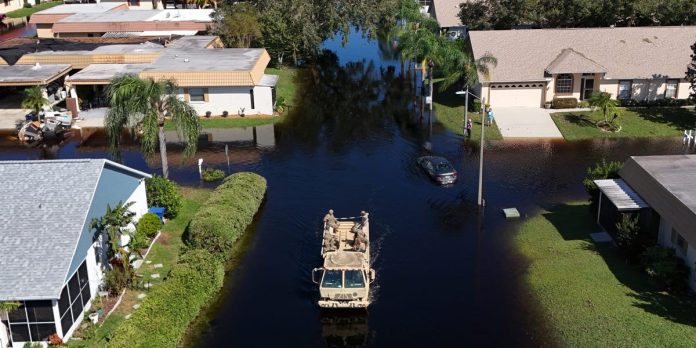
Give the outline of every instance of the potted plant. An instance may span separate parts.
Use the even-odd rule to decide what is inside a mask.
[[[89,318],[92,323],[93,324],[97,324],[99,319],[99,314],[98,312],[94,312],[94,313],[89,314]]]
[[[245,108],[243,107],[239,109],[238,113],[240,117],[244,117],[245,115]]]
[[[222,116],[223,117],[227,117],[228,115],[228,111],[223,111]]]
[[[552,104],[552,102],[550,101],[546,101],[544,104],[544,108],[546,109],[550,109]]]
[[[212,112],[210,111],[206,111],[205,116],[206,118],[210,118],[212,114]]]

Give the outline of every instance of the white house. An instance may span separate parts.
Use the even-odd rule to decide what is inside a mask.
[[[604,91],[619,99],[652,100],[664,98],[673,99],[686,99],[689,94],[689,84],[685,79],[686,68],[690,61],[691,47],[696,39],[696,26],[676,27],[644,27],[557,29],[470,31],[469,35],[474,58],[479,58],[488,52],[498,59],[497,67],[493,69],[489,80],[479,75],[481,93],[492,106],[519,106],[540,107],[556,98],[575,98],[580,101],[587,100],[593,91]]]
[[[104,159],[79,159],[73,160],[30,161],[0,161],[0,195],[3,207],[0,213],[0,302],[19,302],[21,307],[9,313],[0,312],[0,348],[20,348],[27,342],[43,342],[54,332],[65,341],[70,338],[83,319],[100,287],[104,268],[103,247],[90,226],[92,219],[104,215],[107,205],[115,206],[120,202],[135,202],[131,207],[137,219],[147,212],[145,181],[150,175]]]
[[[598,222],[608,230],[612,229],[621,213],[638,213],[640,223],[644,228],[644,232],[656,234],[658,244],[675,250],[677,256],[683,259],[690,270],[689,279],[689,286],[696,291],[696,182],[696,155],[666,155],[662,156],[633,156],[626,161],[619,173],[621,179],[595,180],[600,189],[601,197],[598,212]]]

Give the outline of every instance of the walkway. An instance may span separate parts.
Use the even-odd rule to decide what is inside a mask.
[[[548,110],[540,108],[528,107],[494,107],[495,120],[504,138],[564,138],[551,118]]]

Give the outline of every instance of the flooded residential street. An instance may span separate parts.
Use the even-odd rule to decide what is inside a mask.
[[[412,109],[413,100],[408,78],[401,79],[401,65],[376,43],[354,34],[343,49],[339,38],[325,45],[331,52],[323,55],[314,71],[300,73],[299,95],[285,123],[246,129],[211,130],[194,158],[182,159],[180,148],[170,145],[170,178],[183,185],[202,186],[195,161],[202,157],[204,166],[228,170],[225,145],[229,146],[230,171],[253,171],[268,178],[267,199],[250,231],[247,250],[229,278],[218,304],[210,312],[210,323],[196,343],[199,347],[238,346],[242,347],[337,346],[417,346],[440,347],[474,345],[501,346],[555,346],[534,301],[521,282],[526,266],[511,244],[518,221],[505,221],[501,208],[516,207],[524,217],[562,201],[587,199],[581,183],[586,168],[602,158],[624,161],[629,155],[684,154],[681,139],[613,139],[573,142],[542,140],[488,142],[485,148],[484,179],[485,210],[481,213],[476,205],[479,146],[451,133],[435,123],[431,135],[425,122],[420,124]],[[311,279],[311,270],[321,264],[321,217],[332,207],[338,216],[356,216],[361,209],[370,212],[372,248],[376,274],[374,301],[368,311],[345,316],[320,311],[316,304],[317,290]],[[9,140],[0,140],[0,159],[97,158],[110,156],[103,135],[96,134],[82,144],[76,139],[48,150],[29,149]],[[430,153],[448,158],[459,172],[459,181],[451,187],[438,187],[416,166],[416,158]],[[159,173],[158,159],[145,160],[134,142],[123,146],[124,164],[148,172]]]

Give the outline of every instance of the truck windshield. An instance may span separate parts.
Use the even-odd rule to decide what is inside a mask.
[[[342,288],[342,272],[337,270],[325,270],[321,286],[327,288]]]
[[[361,288],[365,287],[364,277],[362,271],[356,270],[349,270],[345,272],[345,288]]]

